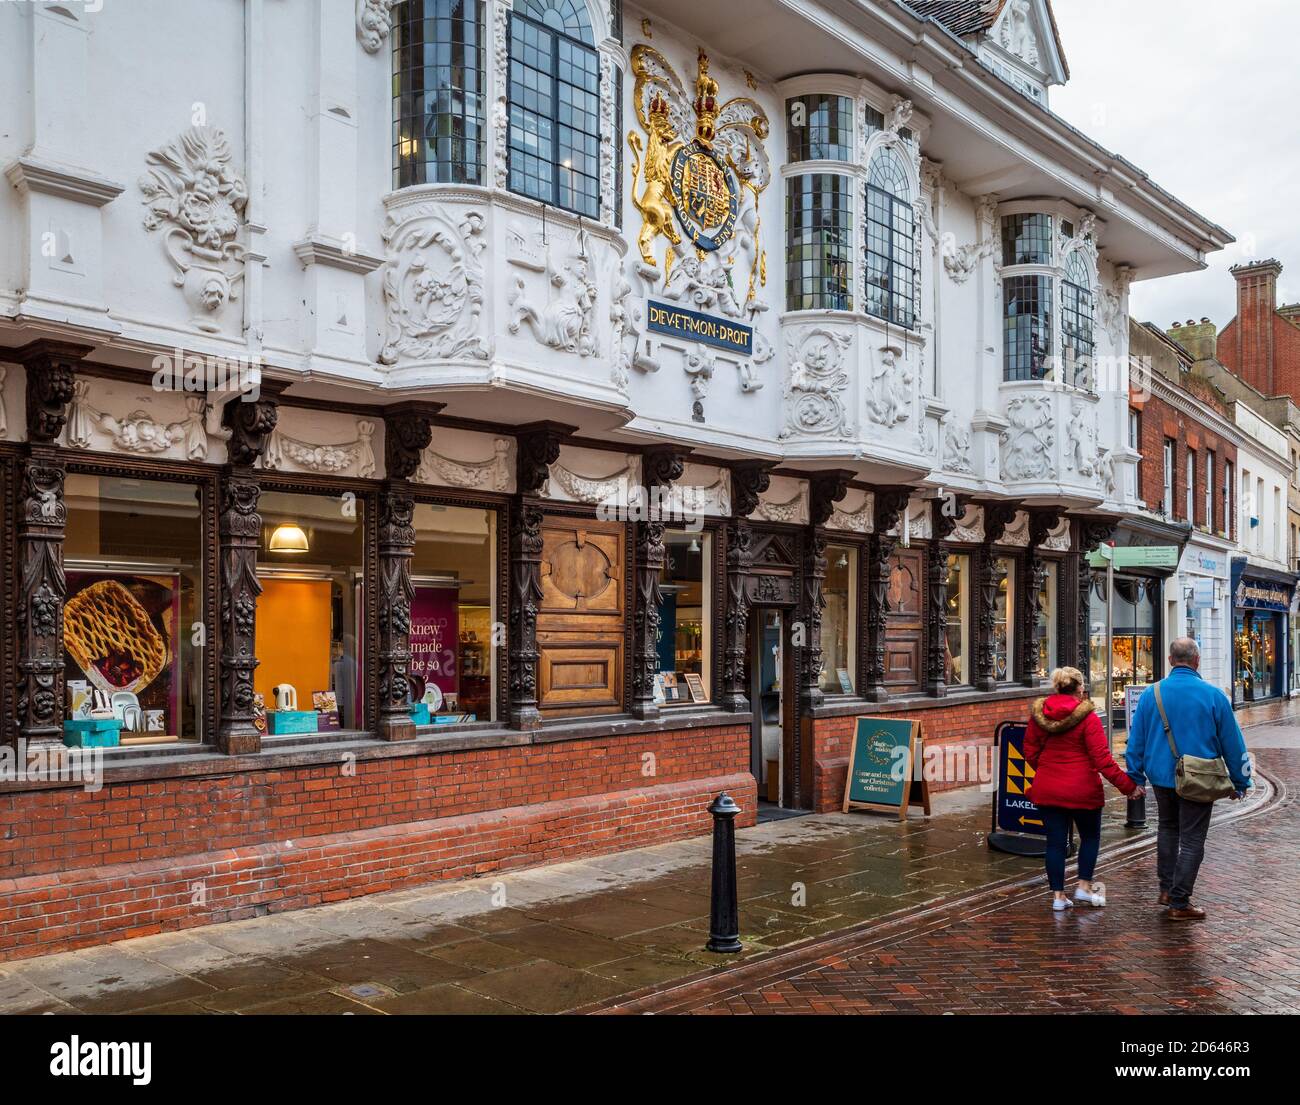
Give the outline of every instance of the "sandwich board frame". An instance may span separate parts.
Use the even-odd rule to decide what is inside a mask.
[[[907,819],[909,806],[921,806],[927,817],[931,811],[929,787],[922,770],[920,779],[914,778],[915,766],[923,762],[923,742],[921,722],[906,718],[856,717],[851,742],[842,810],[893,813],[900,821]],[[903,749],[902,778],[895,778],[899,749]]]

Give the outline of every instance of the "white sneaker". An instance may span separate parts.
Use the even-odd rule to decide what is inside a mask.
[[[1062,912],[1067,910],[1073,908],[1073,903],[1067,898],[1057,898],[1054,896],[1052,902],[1052,908],[1054,912]]]
[[[1087,891],[1081,888],[1077,888],[1073,900],[1098,908],[1106,906],[1105,887],[1100,883],[1093,883],[1093,891]]]

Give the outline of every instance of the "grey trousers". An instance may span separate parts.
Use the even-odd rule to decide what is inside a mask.
[[[1169,894],[1171,908],[1184,908],[1189,904],[1204,853],[1205,842],[1214,804],[1193,802],[1180,798],[1174,789],[1153,785],[1158,808],[1158,875],[1160,890]]]

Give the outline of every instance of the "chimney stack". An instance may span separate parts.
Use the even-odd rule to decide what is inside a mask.
[[[1235,371],[1248,383],[1267,395],[1276,395],[1274,372],[1274,317],[1277,307],[1277,283],[1283,266],[1275,259],[1269,259],[1236,266],[1230,270],[1237,283],[1237,314],[1235,322]]]
[[[1183,347],[1188,353],[1194,362],[1210,361],[1216,359],[1217,349],[1217,329],[1212,321],[1203,317],[1199,323],[1189,319],[1185,324],[1174,323],[1166,332],[1169,338]]]

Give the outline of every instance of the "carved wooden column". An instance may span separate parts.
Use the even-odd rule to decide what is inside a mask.
[[[1017,503],[997,502],[984,505],[984,540],[975,557],[975,591],[976,613],[975,619],[976,641],[972,684],[977,690],[992,691],[998,686],[996,668],[995,627],[998,590],[993,546],[1000,542],[1007,527],[1013,521],[1018,510]]]
[[[1091,645],[1090,618],[1093,571],[1089,563],[1089,555],[1111,538],[1117,523],[1112,519],[1085,516],[1079,518],[1076,529],[1075,552],[1076,583],[1075,594],[1075,664],[1085,677],[1085,686],[1091,686]]]
[[[68,405],[74,394],[75,365],[86,349],[52,342],[36,342],[20,350],[12,357],[26,369],[26,413],[28,444],[18,467],[17,534],[16,595],[17,681],[15,705],[18,737],[32,745],[62,745],[62,725],[65,712],[63,614],[66,584],[63,566],[64,529],[67,517],[64,495],[65,466],[55,441],[64,428]]]
[[[687,451],[683,449],[670,447],[646,451],[643,458],[646,519],[637,523],[635,531],[635,605],[633,616],[632,698],[629,711],[638,718],[658,717],[659,708],[654,695],[656,674],[658,670],[658,643],[661,629],[660,606],[663,597],[660,588],[661,574],[666,562],[664,535],[665,528],[658,509],[656,494],[682,478]]]
[[[1035,687],[1040,683],[1036,673],[1037,661],[1037,638],[1038,620],[1041,613],[1040,594],[1047,575],[1047,566],[1041,554],[1040,547],[1059,522],[1060,514],[1056,511],[1029,511],[1028,542],[1024,559],[1025,568],[1023,593],[1020,603],[1021,621],[1019,638],[1022,643],[1019,654],[1020,682],[1026,687]]]
[[[261,749],[261,735],[254,724],[254,672],[258,663],[255,653],[256,605],[261,589],[256,570],[261,534],[261,519],[257,511],[260,489],[253,463],[262,455],[279,416],[275,399],[264,396],[254,401],[230,400],[222,412],[223,425],[230,431],[227,465],[223,468],[220,484],[220,512],[218,524],[220,577],[219,632],[221,641],[220,686],[220,711],[216,743],[221,752],[232,755],[256,752]]]
[[[731,473],[732,501],[732,518],[727,528],[727,552],[726,606],[724,636],[722,707],[733,712],[747,712],[750,708],[747,680],[747,667],[753,532],[746,519],[756,509],[759,497],[770,485],[770,464],[765,462],[747,462],[733,466]]]
[[[377,731],[381,739],[393,741],[413,739],[417,733],[410,714],[409,695],[411,606],[415,594],[410,572],[416,541],[413,519],[415,505],[408,482],[418,469],[424,452],[432,440],[432,416],[441,408],[439,404],[405,404],[385,409],[385,480],[379,492],[377,528],[379,563],[379,586],[376,598],[378,631],[378,690],[379,712]]]
[[[932,537],[927,564],[927,693],[934,697],[946,697],[947,637],[947,593],[949,582],[949,547],[946,543],[966,510],[966,501],[958,496],[951,504],[942,499],[932,503]]]
[[[871,702],[883,702],[889,697],[885,685],[885,647],[887,600],[890,564],[899,538],[887,532],[898,526],[912,492],[907,488],[883,488],[875,492],[873,503],[873,531],[867,547],[867,593],[866,658],[862,696]]]
[[[573,428],[553,423],[532,423],[517,431],[516,492],[511,504],[510,516],[509,679],[510,724],[514,729],[529,730],[540,728],[541,716],[538,706],[538,668],[540,656],[537,644],[536,628],[542,595],[541,576],[543,511],[533,499],[549,479],[549,467],[558,459],[562,440]]]
[[[832,516],[835,504],[844,499],[854,473],[847,471],[833,471],[816,475],[810,481],[810,519],[808,536],[804,543],[803,588],[802,608],[799,615],[805,625],[805,645],[802,651],[800,670],[800,692],[805,709],[821,705],[824,701],[820,676],[823,660],[821,638],[823,611],[825,604],[823,590],[827,567],[826,551],[827,541],[823,528]]]

